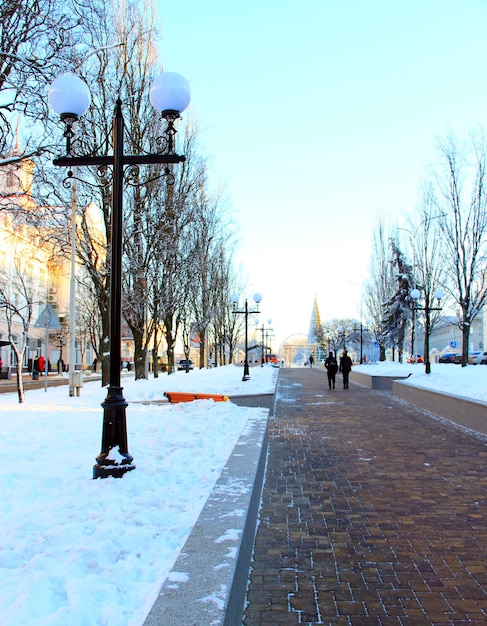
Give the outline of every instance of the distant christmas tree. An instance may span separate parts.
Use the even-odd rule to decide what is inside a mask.
[[[317,299],[315,294],[309,329],[308,336],[308,344],[317,344],[322,345],[323,341],[323,328],[318,307]]]

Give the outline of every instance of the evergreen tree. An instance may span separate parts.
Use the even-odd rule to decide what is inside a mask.
[[[397,282],[397,286],[395,292],[384,304],[384,322],[386,326],[390,345],[398,348],[399,354],[399,359],[402,360],[403,351],[407,327],[411,318],[411,300],[409,294],[413,286],[412,269],[411,265],[407,262],[403,253],[400,249],[396,239],[390,238],[390,247],[392,255],[391,263],[394,270],[394,275]]]

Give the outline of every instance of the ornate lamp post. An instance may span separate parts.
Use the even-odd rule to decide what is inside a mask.
[[[358,321],[353,328],[354,332],[359,332],[360,334],[360,359],[359,363],[363,365],[363,334],[364,332],[368,332],[368,328],[364,327],[361,319],[359,324]]]
[[[256,330],[260,330],[261,334],[261,367],[263,367],[265,362],[266,346],[267,341],[266,343],[264,336],[265,331],[271,331],[274,329],[270,328],[265,328],[265,324],[263,322],[261,328]],[[267,322],[269,325],[272,323],[272,319],[268,319]],[[256,319],[256,320],[256,325],[260,324],[258,319]]]
[[[266,352],[269,351],[269,356],[271,355],[272,351],[272,347],[271,343],[272,337],[276,336],[272,334],[274,331],[274,329],[275,328],[271,327],[266,329],[265,337],[266,351]],[[268,320],[269,323],[271,323],[271,320]]]
[[[414,300],[415,304],[412,308],[414,317],[416,311],[425,311],[425,329],[424,350],[425,374],[431,374],[431,366],[429,356],[429,340],[431,324],[430,311],[440,311],[442,307],[431,307],[429,304],[429,295],[425,293],[424,307],[416,306],[421,294],[420,290],[414,288],[410,293],[411,298]],[[444,294],[441,289],[436,289],[433,295],[439,303]],[[412,347],[414,355],[414,342]],[[413,336],[413,343],[414,341],[414,334]]]
[[[175,122],[189,105],[190,93],[188,82],[178,74],[166,72],[154,79],[150,89],[150,99],[154,107],[165,120],[167,125],[164,132],[161,152],[156,154],[124,155],[124,136],[125,126],[122,114],[122,101],[117,98],[113,123],[113,155],[81,156],[73,153],[74,125],[87,110],[92,99],[87,85],[77,76],[71,73],[64,74],[54,81],[49,92],[49,101],[54,111],[59,114],[65,125],[66,155],[53,161],[54,165],[71,168],[79,166],[111,166],[113,174],[112,185],[110,315],[110,368],[108,394],[102,405],[104,412],[101,450],[93,470],[93,478],[120,477],[128,471],[135,469],[133,458],[128,451],[127,431],[125,410],[127,405],[122,393],[123,389],[120,384],[121,340],[122,251],[123,184],[124,166],[131,165],[166,164],[165,174],[171,173],[167,165],[184,161],[186,157],[175,154]],[[173,182],[169,176],[168,182]]]
[[[248,315],[251,314],[259,313],[258,305],[262,299],[261,294],[257,293],[253,296],[254,301],[258,307],[253,310],[249,310],[248,305],[247,299],[245,299],[245,305],[244,310],[238,310],[238,304],[239,298],[238,294],[233,293],[231,297],[231,300],[233,304],[233,315],[242,314],[245,316],[245,345],[244,368],[244,372],[242,380],[246,381],[250,379],[248,360]]]

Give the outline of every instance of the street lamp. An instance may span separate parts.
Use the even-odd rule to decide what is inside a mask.
[[[150,101],[167,123],[161,143],[161,151],[156,154],[124,155],[124,137],[125,125],[122,113],[122,103],[119,97],[116,102],[113,124],[113,155],[81,156],[73,154],[74,125],[87,110],[92,99],[86,83],[73,73],[67,73],[55,79],[49,91],[49,103],[65,124],[66,156],[54,159],[53,165],[72,168],[79,166],[111,166],[113,170],[112,188],[110,314],[110,367],[107,397],[102,404],[104,412],[101,450],[93,470],[93,478],[120,477],[128,471],[135,469],[133,458],[128,451],[126,416],[125,411],[127,404],[123,396],[120,381],[121,341],[122,250],[123,186],[124,165],[166,164],[165,174],[170,174],[169,164],[181,162],[186,158],[175,153],[175,123],[189,104],[190,98],[189,84],[180,74],[165,72],[154,79],[150,89]],[[168,181],[171,185],[174,181],[169,175]],[[73,176],[71,170],[67,176]]]
[[[261,367],[263,367],[265,362],[265,353],[267,349],[266,347],[266,343],[267,343],[264,339],[264,335],[265,331],[271,331],[274,329],[270,328],[265,328],[265,324],[263,322],[262,325],[260,329],[261,333]],[[268,319],[267,322],[269,325],[272,323],[272,319]],[[260,320],[256,319],[256,325],[258,325],[259,321]]]
[[[358,322],[354,327],[354,332],[360,332],[360,359],[359,363],[363,365],[363,334],[364,332],[368,332],[368,328],[364,328],[362,320],[360,320],[360,324],[357,328]]]
[[[275,335],[271,333],[273,333],[275,328],[271,327],[266,329],[265,338],[266,350],[266,354],[268,350],[269,352],[269,357],[272,353],[272,347],[271,343],[272,337],[275,337]],[[269,324],[273,320],[268,320]]]
[[[243,311],[238,309],[238,304],[239,298],[238,294],[231,294],[231,300],[233,304],[233,315],[241,314],[245,315],[245,345],[244,368],[244,372],[243,376],[242,381],[246,381],[250,379],[248,360],[248,315],[250,314],[259,313],[258,306],[262,299],[261,294],[257,293],[253,296],[254,301],[258,307],[253,310],[248,310],[248,302],[246,298],[245,302],[245,306]]]
[[[425,311],[425,328],[424,351],[425,373],[430,375],[431,367],[429,356],[429,341],[431,321],[430,320],[430,311],[441,311],[441,306],[433,307],[429,306],[429,294],[425,294],[424,307],[416,306],[421,294],[420,290],[416,289],[412,289],[410,295],[415,303],[412,308],[414,317],[416,311]],[[433,295],[437,300],[439,305],[444,294],[441,289],[436,289]],[[414,351],[414,344],[413,342],[412,348]],[[414,342],[414,335],[412,341]]]

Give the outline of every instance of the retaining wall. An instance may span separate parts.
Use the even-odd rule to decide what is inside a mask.
[[[405,379],[409,377],[409,375],[405,376],[374,376],[361,372],[357,372],[352,369],[350,376],[351,380],[371,389],[382,390],[392,390],[393,381],[400,379]]]
[[[423,409],[427,410],[434,414],[467,428],[483,434],[487,434],[487,403],[479,401],[474,401],[468,398],[413,386],[395,379],[392,384],[392,392],[395,396]]]

